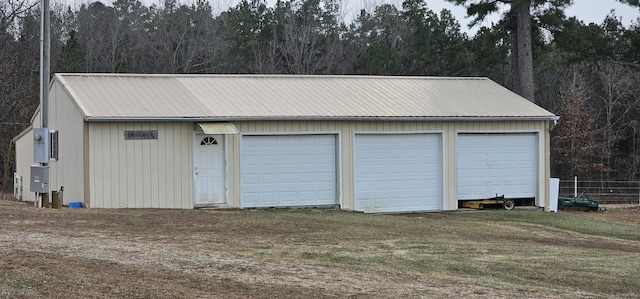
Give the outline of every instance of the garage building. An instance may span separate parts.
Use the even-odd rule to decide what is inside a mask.
[[[56,74],[51,85],[48,128],[57,138],[57,150],[50,163],[50,190],[64,186],[64,202],[81,201],[89,208],[182,208],[207,207],[230,208],[329,206],[364,212],[400,212],[456,210],[460,200],[479,199],[501,196],[522,199],[541,207],[548,207],[549,177],[549,130],[556,116],[486,78],[383,77],[359,76],[74,74]],[[28,179],[28,165],[18,165],[18,174]],[[20,138],[33,138],[33,134],[21,134]]]

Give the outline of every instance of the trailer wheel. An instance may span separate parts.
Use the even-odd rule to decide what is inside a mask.
[[[515,207],[515,203],[514,200],[510,199],[505,199],[503,203],[503,208],[506,210],[511,210]]]

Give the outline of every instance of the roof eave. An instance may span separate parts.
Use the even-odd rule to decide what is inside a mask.
[[[223,116],[209,117],[205,116],[183,117],[156,117],[152,116],[148,117],[135,116],[127,117],[116,116],[112,117],[104,116],[88,116],[84,119],[89,122],[98,121],[108,122],[137,121],[158,121],[162,122],[169,121],[263,121],[321,121],[325,120],[344,121],[446,121],[505,121],[509,120],[514,121],[557,121],[560,117],[553,115],[545,115],[543,116]]]

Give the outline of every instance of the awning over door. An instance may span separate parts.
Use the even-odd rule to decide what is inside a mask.
[[[239,130],[235,126],[234,124],[227,122],[207,122],[205,123],[197,123],[198,126],[203,133],[212,135],[215,134],[238,134]]]

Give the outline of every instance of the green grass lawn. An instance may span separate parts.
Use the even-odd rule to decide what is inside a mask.
[[[394,215],[372,215],[320,210],[259,210],[253,212],[262,223],[267,222],[283,230],[274,234],[271,241],[258,245],[242,244],[242,254],[295,260],[301,259],[326,265],[368,271],[382,271],[394,276],[418,277],[459,284],[474,284],[511,291],[523,291],[549,295],[639,297],[640,293],[640,225],[590,218],[588,213],[546,213],[534,210],[453,212]],[[248,217],[246,225],[253,226],[256,217]]]
[[[549,213],[534,209],[464,211],[381,215],[317,209],[200,210],[120,209],[36,209],[9,202],[0,203],[0,297],[52,298],[121,297],[125,294],[137,294],[141,297],[207,297],[212,294],[219,298],[276,297],[297,297],[310,292],[320,297],[338,298],[405,297],[448,298],[452,297],[555,298],[640,298],[640,212],[637,207],[603,212],[571,212]],[[75,290],[74,281],[82,281],[82,289]]]

